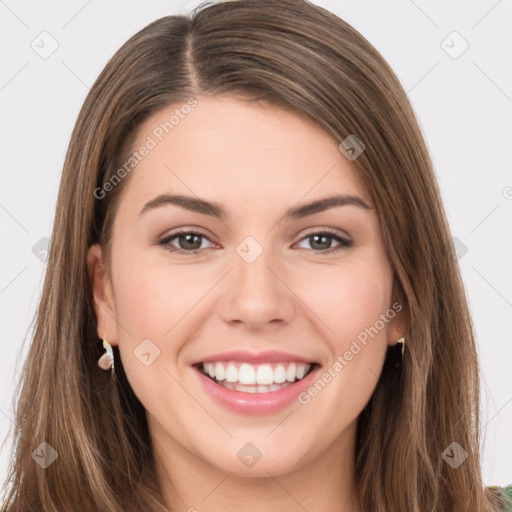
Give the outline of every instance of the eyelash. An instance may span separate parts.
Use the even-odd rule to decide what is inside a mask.
[[[323,235],[333,239],[341,244],[337,247],[324,250],[316,250],[312,249],[313,253],[319,254],[326,253],[331,254],[338,251],[352,247],[353,243],[352,241],[342,237],[334,231],[327,229],[309,233],[299,240],[301,241],[315,235]],[[204,249],[186,250],[180,249],[169,245],[171,241],[180,236],[186,234],[197,235],[209,240],[209,239],[204,233],[186,230],[181,230],[163,238],[158,241],[158,245],[165,246],[166,250],[172,253],[189,254],[197,254]]]

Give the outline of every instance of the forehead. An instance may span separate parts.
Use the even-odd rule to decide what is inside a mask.
[[[162,193],[186,193],[228,204],[238,203],[242,206],[251,203],[268,209],[274,201],[292,204],[300,200],[326,196],[333,193],[358,194],[371,204],[371,199],[352,165],[338,149],[338,142],[317,124],[301,115],[267,103],[257,103],[231,97],[199,97],[193,107],[187,106],[187,100],[156,112],[139,127],[132,151],[139,152],[138,162],[123,193],[127,203],[140,211],[145,202]]]

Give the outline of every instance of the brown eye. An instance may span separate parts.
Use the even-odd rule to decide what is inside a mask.
[[[206,248],[202,246],[202,240],[209,240],[205,234],[198,232],[182,230],[169,235],[158,242],[158,244],[164,246],[168,251],[184,254],[195,254]],[[352,246],[353,242],[341,236],[333,231],[325,230],[323,231],[310,233],[301,239],[308,241],[313,251],[317,253],[332,253]],[[332,247],[332,240],[337,242],[338,246]]]
[[[166,247],[171,252],[194,254],[203,249],[202,244],[202,239],[210,240],[203,233],[188,231],[180,231],[167,236],[158,242],[158,244]],[[171,241],[175,240],[176,238],[177,240],[178,247],[171,244]]]
[[[342,237],[335,232],[327,230],[324,231],[311,233],[305,236],[302,240],[307,240],[312,248],[315,252],[330,253],[351,247],[354,243],[352,241]],[[331,248],[333,239],[339,243],[338,247]]]

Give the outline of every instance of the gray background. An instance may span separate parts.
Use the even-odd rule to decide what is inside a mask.
[[[483,378],[484,483],[505,485],[512,482],[512,337],[512,179],[510,150],[512,143],[512,76],[510,52],[512,48],[512,0],[451,1],[373,0],[313,1],[329,9],[354,26],[383,54],[399,77],[415,109],[433,159],[459,255],[459,259],[476,328]],[[0,267],[0,441],[13,432],[12,405],[13,389],[30,341],[29,324],[38,302],[45,270],[45,246],[50,235],[63,160],[75,119],[90,86],[113,53],[134,33],[160,16],[188,11],[200,2],[162,1],[60,1],[34,2],[0,0],[1,65],[0,70],[0,236],[2,245]],[[5,479],[10,439],[0,453],[0,483]]]

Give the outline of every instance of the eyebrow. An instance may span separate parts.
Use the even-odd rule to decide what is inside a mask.
[[[227,220],[231,217],[221,204],[204,200],[199,198],[184,195],[162,194],[146,203],[139,215],[141,215],[149,211],[165,205],[175,205],[193,212],[214,217],[220,219]],[[336,207],[350,205],[359,207],[368,210],[373,210],[360,196],[346,195],[337,195],[316,200],[290,208],[284,215],[284,218],[288,220],[299,219]]]

